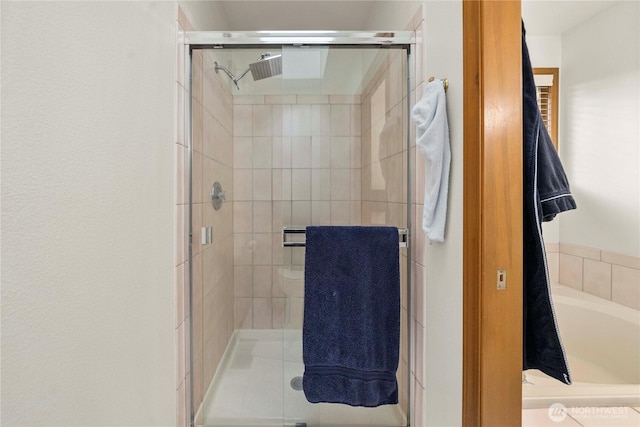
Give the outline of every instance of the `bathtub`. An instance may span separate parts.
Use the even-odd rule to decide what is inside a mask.
[[[523,379],[523,408],[546,408],[555,403],[561,403],[567,406],[640,406],[640,312],[636,310],[557,284],[552,290],[553,298],[558,324],[567,355],[573,384],[569,386],[546,376],[537,370],[527,370]]]

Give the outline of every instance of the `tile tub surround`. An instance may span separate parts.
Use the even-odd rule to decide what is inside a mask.
[[[547,244],[547,250],[550,274],[553,283],[559,283],[582,291],[635,309],[640,311],[640,257],[616,253],[598,249],[568,244]]]

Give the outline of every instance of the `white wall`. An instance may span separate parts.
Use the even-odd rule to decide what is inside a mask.
[[[640,254],[640,144],[640,13],[640,3],[622,1],[562,35],[560,151],[579,209],[560,215],[560,238],[562,242],[607,250],[636,256]]]
[[[180,1],[178,2],[183,11],[196,31],[218,31],[228,28],[228,20],[221,6],[218,1],[204,0],[197,0],[195,1]]]
[[[426,270],[424,303],[426,315],[424,347],[425,351],[425,365],[424,425],[438,427],[462,425],[462,322],[463,186],[463,84],[462,41],[462,1],[424,1],[423,6],[425,21],[423,38],[424,54],[424,72],[418,79],[426,76],[447,77],[450,83],[447,95],[447,101],[451,146],[451,164],[449,188],[449,197],[445,243],[426,246],[425,263]]]
[[[174,2],[2,2],[2,426],[65,426],[112,425],[161,426],[176,425],[174,286],[174,118],[176,6]]]
[[[463,107],[462,18],[462,1],[429,0],[418,3],[397,1],[383,2],[371,13],[368,28],[405,28],[410,15],[421,5],[423,24],[418,27],[416,49],[412,52],[416,67],[417,96],[422,96],[421,85],[430,76],[449,79],[450,85],[447,94],[447,101],[452,155],[449,188],[449,200],[445,243],[429,245],[416,249],[417,264],[424,264],[424,285],[415,284],[415,289],[424,289],[423,293],[414,293],[413,297],[422,297],[422,301],[417,301],[415,306],[424,308],[418,311],[417,329],[424,325],[424,337],[412,337],[415,352],[422,360],[416,362],[416,378],[423,383],[424,391],[418,386],[412,389],[416,405],[421,404],[422,408],[416,411],[417,416],[411,421],[417,426],[441,427],[458,426],[462,425],[462,310],[463,198]],[[422,233],[419,218],[414,225],[416,233]],[[426,242],[426,237],[414,235],[415,241]],[[390,27],[384,22],[394,23],[396,27]],[[425,179],[420,172],[416,179]],[[420,368],[424,371],[422,377],[419,372]]]
[[[421,2],[419,1],[393,0],[388,1],[381,1],[375,2],[371,10],[367,19],[366,30],[404,30],[408,24],[412,21],[414,15],[420,6]]]
[[[561,63],[561,38],[559,35],[549,36],[541,36],[527,35],[526,40],[531,62],[533,67],[560,67]]]

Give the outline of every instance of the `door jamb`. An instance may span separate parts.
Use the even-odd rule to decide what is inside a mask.
[[[463,352],[463,426],[521,426],[522,316],[522,156],[521,31],[521,1],[463,0],[464,114],[464,157]],[[506,279],[506,289],[498,289],[497,278],[502,273]]]

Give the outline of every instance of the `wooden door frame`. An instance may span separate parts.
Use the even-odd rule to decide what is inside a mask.
[[[507,1],[463,0],[464,116],[464,177],[463,334],[463,426],[512,427],[521,425],[522,315],[522,123],[521,60],[521,0]],[[506,280],[506,289],[498,289],[497,282],[498,271],[503,269]]]

